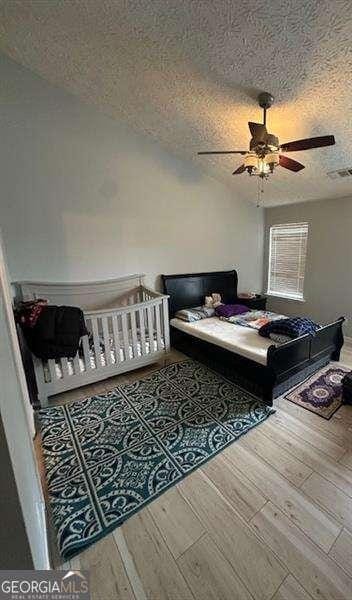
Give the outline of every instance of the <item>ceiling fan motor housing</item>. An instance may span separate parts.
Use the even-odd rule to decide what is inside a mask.
[[[267,92],[263,92],[258,95],[258,102],[260,107],[264,109],[269,109],[272,105],[274,101],[274,97],[269,93]]]
[[[270,149],[271,150],[277,150],[279,147],[279,142],[278,137],[272,134],[267,134],[266,143],[266,144]]]
[[[265,136],[259,138],[252,138],[250,142],[250,151],[255,151],[259,154],[264,155],[269,152],[276,151],[279,147],[279,140],[275,135],[271,134],[265,132]]]

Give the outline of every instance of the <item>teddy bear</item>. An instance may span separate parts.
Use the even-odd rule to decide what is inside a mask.
[[[205,296],[205,305],[204,303],[205,308],[211,308],[215,309],[219,305],[223,304],[221,300],[221,295],[218,293],[213,293],[209,296]]]

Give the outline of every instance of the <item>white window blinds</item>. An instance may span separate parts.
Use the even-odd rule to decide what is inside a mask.
[[[303,299],[305,267],[306,263],[307,242],[308,234],[308,223],[292,223],[272,226],[270,232],[269,266],[268,277],[268,294],[295,299]]]

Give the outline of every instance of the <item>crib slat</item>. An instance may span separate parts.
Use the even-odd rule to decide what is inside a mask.
[[[63,357],[60,359],[63,378],[64,379],[68,377],[69,377],[68,361],[66,357]]]
[[[44,366],[47,361],[45,361],[34,356],[33,359],[33,364],[37,381],[39,388],[47,383],[46,378],[46,374],[44,370]],[[49,376],[50,374],[50,368],[49,370]]]
[[[170,348],[170,342],[169,321],[168,299],[168,298],[163,298],[162,304],[163,306],[163,323],[164,343],[164,347],[167,352]]]
[[[117,316],[113,314],[112,319],[112,325],[114,342],[115,356],[116,363],[118,363],[121,361],[120,352],[120,344],[118,328],[118,323]]]
[[[127,317],[126,312],[122,313],[122,327],[123,339],[124,355],[124,359],[125,361],[130,360],[130,344],[128,332],[127,321]]]
[[[136,311],[132,310],[131,313],[131,329],[132,339],[133,357],[136,358],[138,357],[138,349],[137,338],[136,317]]]
[[[110,343],[109,335],[108,318],[104,316],[102,318],[102,327],[103,333],[105,360],[106,358],[106,365],[112,365],[112,361]]]
[[[73,360],[74,372],[75,375],[79,375],[81,373],[80,366],[79,357],[79,353],[77,352]]]
[[[140,308],[138,312],[139,312],[139,319],[140,331],[141,351],[142,355],[146,355],[146,343],[145,330],[144,313],[144,309]]]
[[[89,344],[88,335],[84,335],[82,339],[83,354],[84,358],[85,367],[86,371],[90,370],[92,367],[90,357],[90,351]]]
[[[56,365],[55,360],[53,359],[48,359],[48,367],[49,369],[51,382],[55,382],[57,380]]]
[[[147,313],[148,333],[149,349],[149,353],[152,353],[154,350],[153,326],[153,324],[151,311],[151,307],[147,306]]]
[[[159,303],[154,306],[156,318],[155,321],[156,325],[157,343],[157,349],[160,350],[162,349],[162,343],[161,328],[160,315],[161,303]]]
[[[97,318],[92,316],[91,321],[92,327],[93,343],[94,349],[95,363],[96,369],[100,369],[102,365],[101,360],[101,352],[99,338],[98,327]]]

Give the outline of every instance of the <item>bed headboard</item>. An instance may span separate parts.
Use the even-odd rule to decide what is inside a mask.
[[[114,301],[128,291],[142,285],[143,281],[144,275],[140,274],[136,274],[109,280],[73,283],[51,282],[36,282],[32,281],[14,282],[16,300],[29,300],[39,298],[43,298],[49,300],[51,305],[66,305],[77,306],[85,310],[94,310],[108,308],[114,305]]]
[[[224,302],[229,303],[234,302],[237,297],[237,289],[238,277],[235,269],[230,271],[224,271],[190,274],[162,275],[163,288],[165,293],[170,295],[170,317],[173,317],[178,310],[191,307],[199,306],[204,303],[204,297],[213,293],[220,293]]]

